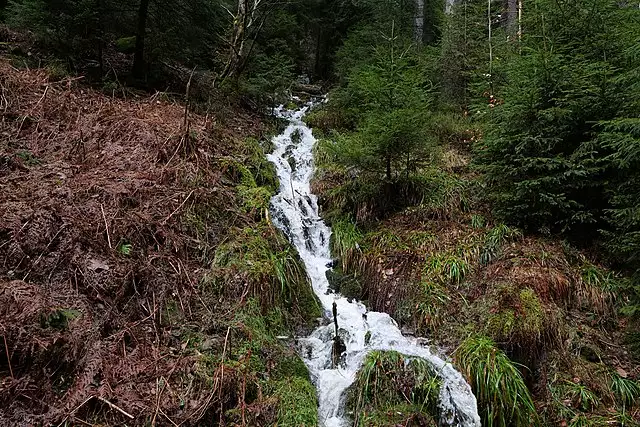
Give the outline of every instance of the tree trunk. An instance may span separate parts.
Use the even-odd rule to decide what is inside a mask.
[[[391,158],[392,157],[388,156],[386,158],[386,177],[388,181],[391,181],[392,178],[391,173]]]
[[[457,2],[457,0],[446,0],[445,3],[445,13],[447,14],[451,14],[455,5]]]
[[[518,6],[519,0],[507,0],[507,9],[506,18],[507,32],[511,40],[517,33],[518,29],[518,16],[519,4]]]
[[[133,71],[133,76],[137,78],[144,78],[145,74],[145,61],[144,57],[146,29],[150,0],[141,0],[138,12],[138,20],[134,58]]]
[[[415,6],[414,29],[414,36],[415,42],[419,45],[423,43],[424,33],[424,0],[415,0]]]

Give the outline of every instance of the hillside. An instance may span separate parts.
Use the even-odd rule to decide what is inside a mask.
[[[428,168],[393,182],[373,181],[341,163],[343,138],[330,127],[338,106],[330,104],[309,117],[321,139],[316,149],[317,170],[312,189],[319,195],[323,211],[333,228],[332,249],[338,265],[329,276],[335,290],[366,303],[369,309],[390,313],[401,325],[405,334],[427,337],[429,344],[452,356],[453,363],[471,382],[483,420],[513,419],[519,425],[636,425],[640,420],[637,398],[640,367],[628,341],[633,328],[619,310],[628,304],[627,279],[604,267],[593,256],[556,237],[528,234],[495,220],[481,196],[481,176],[470,166],[470,146],[477,137],[469,123],[457,127],[459,132],[446,132],[448,139]],[[381,353],[370,356],[352,393],[351,409],[367,425],[418,424],[425,410],[410,397],[421,387],[399,355]],[[396,381],[400,371],[410,378]],[[440,116],[441,123],[447,123],[446,116]]]
[[[277,184],[271,165],[263,158],[274,123],[221,99],[218,110],[207,115],[187,114],[183,105],[164,94],[129,93],[126,98],[110,96],[86,86],[76,77],[52,77],[45,69],[17,69],[9,59],[0,59],[1,104],[0,189],[0,425],[100,424],[105,425],[197,425],[203,419],[248,425],[272,425],[300,417],[316,420],[315,391],[302,364],[290,346],[274,337],[291,334],[319,313],[305,275],[283,236],[267,220],[268,201]],[[285,295],[274,271],[284,269]]]

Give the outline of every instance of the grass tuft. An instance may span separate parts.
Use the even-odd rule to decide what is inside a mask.
[[[331,250],[334,255],[341,259],[342,265],[344,271],[350,271],[349,267],[354,264],[353,263],[356,253],[360,248],[359,242],[363,240],[363,235],[354,223],[349,218],[342,218],[332,223]]]
[[[537,420],[536,410],[530,393],[516,364],[510,361],[508,357],[499,349],[495,345],[491,339],[480,336],[471,336],[464,341],[455,352],[456,363],[462,372],[466,375],[477,398],[483,425],[488,427],[529,426],[536,424]]]
[[[347,407],[354,412],[354,425],[358,426],[381,425],[389,425],[380,422],[385,419],[385,414],[394,413],[400,417],[393,417],[397,422],[420,418],[429,419],[437,414],[437,404],[441,383],[428,363],[421,359],[407,357],[399,353],[391,351],[373,351],[366,358],[353,384],[348,391]]]
[[[436,280],[444,284],[454,284],[459,285],[471,270],[471,266],[469,262],[462,257],[451,254],[442,254],[440,255],[432,256],[427,263],[425,270],[426,275],[433,280]]]

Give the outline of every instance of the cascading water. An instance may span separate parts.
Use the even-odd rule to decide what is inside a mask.
[[[477,410],[477,402],[469,386],[460,373],[451,365],[412,339],[403,336],[396,323],[390,316],[384,313],[368,311],[361,302],[350,302],[339,294],[330,292],[326,273],[332,261],[329,248],[330,230],[319,216],[317,198],[310,192],[310,182],[313,172],[312,150],[316,141],[311,130],[302,121],[303,116],[313,104],[309,103],[298,110],[288,110],[282,107],[276,109],[276,115],[289,121],[289,125],[282,134],[273,138],[274,152],[268,155],[268,159],[275,164],[280,183],[279,193],[272,198],[271,209],[273,223],[284,232],[298,251],[305,265],[313,287],[329,319],[335,306],[337,310],[338,333],[346,348],[337,367],[333,367],[333,348],[335,331],[333,322],[318,328],[308,337],[299,340],[301,356],[308,368],[318,391],[320,425],[327,427],[342,427],[348,424],[343,407],[345,390],[355,381],[355,377],[367,354],[373,350],[393,350],[409,356],[422,358],[429,363],[442,381],[439,398],[440,426],[476,427],[481,425]]]

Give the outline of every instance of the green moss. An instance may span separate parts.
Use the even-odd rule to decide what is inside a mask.
[[[493,307],[487,321],[487,332],[497,341],[517,344],[521,346],[535,345],[541,341],[544,327],[545,313],[541,302],[533,290],[526,288],[519,291],[508,285],[500,287]]]
[[[56,309],[47,314],[40,315],[40,322],[42,328],[52,328],[60,330],[64,330],[68,329],[69,322],[82,316],[82,314],[79,310],[67,308],[59,308],[61,309]]]
[[[275,388],[274,396],[278,399],[277,426],[281,427],[318,426],[318,416],[316,390],[312,383],[307,379],[295,376],[278,381],[274,384]]]
[[[360,416],[357,426],[368,427],[412,426],[436,427],[437,425],[432,416],[422,413],[419,405],[405,404],[397,404],[385,408],[375,409],[368,411],[364,411]]]
[[[326,276],[329,282],[329,288],[333,291],[342,295],[350,299],[361,299],[362,295],[362,285],[355,274],[345,274],[340,266],[337,266],[326,272]]]
[[[131,36],[129,37],[125,37],[117,39],[114,43],[114,46],[117,51],[126,54],[133,53],[135,48],[136,42],[136,36]]]
[[[300,357],[296,353],[291,355],[286,355],[278,361],[274,375],[275,378],[284,380],[295,377],[301,378],[310,381],[310,377],[308,369]]]

